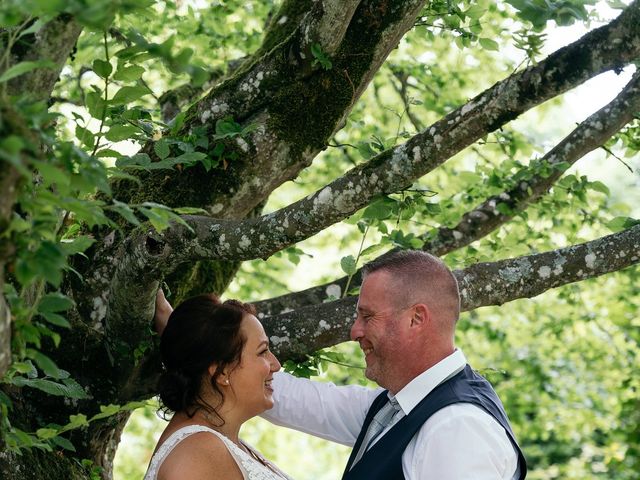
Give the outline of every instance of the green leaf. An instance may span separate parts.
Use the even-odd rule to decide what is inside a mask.
[[[54,437],[58,434],[58,430],[50,428],[41,428],[36,431],[36,434],[39,438],[44,439],[49,439]]]
[[[27,379],[23,377],[14,377],[11,381],[12,384],[19,387],[28,387],[37,389],[54,396],[61,396],[76,399],[88,399],[90,397],[78,383],[69,378],[63,380],[63,383],[60,383],[44,379]]]
[[[56,69],[56,64],[49,60],[41,60],[39,61],[27,61],[21,62],[6,70],[0,77],[0,83],[5,82],[38,68],[45,68]]]
[[[72,443],[70,441],[63,437],[59,436],[54,436],[50,441],[57,446],[66,450],[73,452],[77,451],[76,450]]]
[[[95,137],[93,133],[87,129],[78,125],[77,125],[75,130],[75,134],[81,144],[85,145],[88,149],[93,149],[95,145]]]
[[[61,315],[56,313],[48,312],[41,312],[40,315],[46,320],[53,325],[64,328],[71,328],[71,325],[67,319]]]
[[[11,364],[11,369],[21,374],[27,374],[28,377],[32,378],[37,376],[37,371],[35,367],[31,361],[27,361],[23,362],[15,362]]]
[[[384,220],[390,218],[393,212],[393,205],[395,202],[385,198],[377,201],[368,206],[364,211],[362,215],[362,219],[369,220]]]
[[[72,239],[73,240],[65,240],[61,241],[61,245],[62,249],[66,254],[70,256],[76,254],[81,253],[88,249],[94,242],[95,244],[95,239],[86,235],[82,235]]]
[[[457,175],[460,180],[466,183],[474,184],[483,182],[482,181],[482,176],[474,172],[468,171],[460,171]]]
[[[611,195],[610,194],[610,191],[608,187],[603,183],[600,181],[594,181],[588,183],[588,187],[592,189],[593,190],[600,192],[607,196]]]
[[[208,215],[207,211],[201,208],[191,207],[178,207],[180,208],[175,208],[172,210],[176,213],[183,215],[198,215],[196,214]]]
[[[98,151],[95,156],[99,158],[121,158],[123,155],[119,152],[115,150],[107,148]]]
[[[326,54],[322,49],[321,45],[318,43],[316,43],[311,46],[311,52],[315,59],[312,65],[320,64],[324,70],[330,70],[332,67],[332,63],[329,58]]]
[[[112,99],[109,101],[111,105],[123,105],[128,104],[135,101],[144,96],[153,93],[147,87],[143,86],[124,86],[118,90]]]
[[[363,250],[360,255],[362,257],[375,253],[384,248],[385,244],[381,242],[371,245]]]
[[[355,258],[351,255],[349,255],[342,258],[340,263],[342,269],[347,275],[351,275],[355,274],[357,270],[356,266],[356,262]]]
[[[55,185],[59,188],[69,186],[71,181],[71,176],[66,172],[54,165],[40,161],[33,161],[33,165],[35,166],[42,177],[43,182],[46,187]]]
[[[47,356],[36,350],[32,349],[27,349],[27,355],[34,360],[34,361],[40,369],[46,376],[51,377],[57,379],[67,378],[69,376],[67,372],[58,368],[54,361]]]
[[[188,164],[197,162],[207,158],[207,154],[200,152],[188,152],[190,153],[185,153],[175,158],[175,163],[183,163]]]
[[[107,61],[99,59],[93,60],[92,70],[99,76],[105,79],[109,77],[113,70],[111,63]]]
[[[93,416],[90,420],[91,421],[103,419],[114,415],[124,410],[120,405],[111,404],[106,406],[102,405],[100,407],[100,413]]]
[[[18,38],[39,32],[42,28],[50,19],[43,15],[29,27],[25,29],[20,31]],[[56,0],[51,0],[51,3],[56,3]],[[59,4],[65,0],[58,0]],[[63,9],[64,7],[61,9],[57,9],[58,12]]]
[[[66,430],[83,427],[90,425],[87,418],[85,414],[78,414],[76,415],[70,415],[68,420],[70,420],[68,424],[64,426],[65,431]]]
[[[621,231],[632,227],[636,225],[640,224],[640,220],[635,219],[630,217],[620,216],[614,218],[605,225],[614,232]]]
[[[49,293],[42,297],[38,305],[38,313],[53,312],[62,312],[67,310],[73,307],[74,303],[70,298],[58,292]]]
[[[110,141],[116,142],[121,141],[128,139],[132,137],[139,132],[138,128],[131,125],[113,125],[105,135],[105,138]]]
[[[103,97],[101,92],[91,92],[86,95],[85,100],[85,104],[91,116],[95,118],[101,120],[104,114],[105,114],[106,104]]]
[[[133,210],[125,203],[113,199],[114,204],[110,208],[116,212],[124,218],[130,223],[134,225],[140,225],[140,222],[137,218]]]
[[[228,116],[220,119],[216,122],[214,139],[220,139],[234,137],[240,135],[242,132],[242,126],[238,123],[234,121],[232,117]]]
[[[144,67],[137,65],[131,65],[124,67],[119,67],[113,77],[115,80],[124,81],[135,81],[141,78],[142,75],[145,71]]]
[[[154,143],[154,150],[156,154],[160,159],[164,159],[169,156],[170,152],[170,149],[168,144],[166,140],[162,139],[160,139]]]
[[[495,41],[488,38],[481,37],[479,40],[480,45],[486,50],[499,51],[499,44]]]
[[[473,5],[463,13],[470,18],[476,20],[482,17],[487,10],[487,8],[480,5]]]
[[[163,209],[153,208],[139,207],[138,209],[149,221],[155,229],[156,231],[161,232],[167,228],[168,228],[171,219],[170,212],[164,211]]]

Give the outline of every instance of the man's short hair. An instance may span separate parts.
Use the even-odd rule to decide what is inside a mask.
[[[388,252],[362,266],[363,281],[369,275],[375,272],[382,271],[388,272],[392,276],[395,288],[394,292],[399,303],[405,304],[422,302],[454,322],[458,320],[460,309],[460,298],[457,280],[451,271],[441,259],[427,252],[418,250],[403,250]]]

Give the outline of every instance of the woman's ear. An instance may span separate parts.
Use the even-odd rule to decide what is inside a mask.
[[[230,385],[230,379],[228,369],[225,368],[217,377],[216,380],[217,385],[226,386]],[[217,369],[217,365],[213,364],[209,367],[208,372],[212,379],[216,373]]]

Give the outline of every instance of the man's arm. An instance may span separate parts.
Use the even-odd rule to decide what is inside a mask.
[[[372,401],[384,390],[380,389],[370,389],[359,386],[337,386],[332,383],[319,382],[295,377],[282,371],[274,374],[274,407],[260,415],[273,423],[349,446],[354,445]]]
[[[408,480],[415,480],[427,478],[436,478],[440,480],[511,480],[517,468],[517,455],[504,429],[488,414],[473,404],[460,403],[445,408],[434,414],[423,426],[403,455],[403,469]]]

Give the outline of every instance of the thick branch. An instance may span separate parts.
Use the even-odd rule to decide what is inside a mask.
[[[225,155],[233,154],[237,156],[223,171],[220,167],[205,173],[204,168],[194,167],[168,175],[163,171],[137,173],[143,185],[157,185],[157,189],[139,188],[127,180],[114,185],[114,196],[122,201],[137,203],[150,200],[172,206],[195,206],[209,209],[213,216],[225,218],[242,218],[281,184],[296,177],[302,169],[308,166],[341,126],[353,106],[381,64],[412,24],[425,0],[387,2],[375,8],[374,2],[342,2],[345,9],[339,12],[336,1],[327,2],[285,1],[272,23],[262,48],[239,67],[238,71],[215,88],[204,98],[186,112],[184,131],[206,130],[211,151],[221,141],[215,137],[216,121],[229,116],[241,124],[257,127],[243,138],[224,141]],[[321,46],[323,53],[331,57],[332,68],[324,69],[309,49],[316,43],[322,45],[322,39],[313,37],[320,27],[328,29],[322,31],[322,38],[332,38],[329,50],[337,49],[333,56]],[[153,146],[150,142],[143,150],[154,158]],[[340,25],[337,19],[342,19],[347,25]],[[291,128],[302,124],[306,128]]]
[[[497,195],[492,196],[464,215],[458,224],[452,228],[442,227],[432,230],[421,237],[426,241],[422,249],[436,255],[441,256],[470,244],[479,239],[484,237],[513,218],[514,214],[521,211],[544,195],[568,168],[589,152],[601,146],[616,132],[633,119],[635,114],[640,110],[640,72],[638,72],[615,99],[583,122],[561,142],[540,159],[533,162],[527,170],[530,174],[524,175],[520,171],[515,178],[507,179],[506,184],[514,186]],[[347,284],[347,276],[331,282],[259,302],[256,305],[259,311],[271,316],[286,309],[296,309],[320,303],[331,297],[340,297]],[[359,286],[361,279],[359,270],[349,282],[352,287]],[[501,203],[513,212],[509,215],[500,212],[497,208]]]
[[[220,221],[206,217],[184,217],[196,233],[190,235],[183,226],[175,226],[155,239],[163,248],[156,261],[149,256],[147,266],[162,262],[162,269],[170,269],[177,264],[206,258],[243,260],[257,258],[266,258],[275,252],[300,241],[347,217],[368,204],[375,196],[400,190],[438,166],[467,146],[532,107],[580,83],[596,73],[619,66],[635,56],[640,56],[640,30],[635,22],[640,22],[640,2],[636,2],[611,24],[586,35],[579,41],[557,52],[536,66],[514,75],[496,85],[403,144],[380,154],[368,162],[357,167],[315,193],[278,211],[258,218],[241,221]],[[634,48],[610,48],[612,43],[618,45],[622,41],[623,45],[634,44]],[[577,66],[573,64],[578,56],[583,61]],[[575,147],[566,143],[569,152]]]
[[[0,378],[11,362],[11,312],[3,294],[4,288],[6,266],[11,262],[15,254],[15,247],[10,236],[5,234],[9,226],[20,187],[25,178],[24,174],[19,171],[16,165],[26,164],[22,157],[33,156],[31,149],[36,150],[36,155],[40,154],[38,150],[39,142],[35,135],[30,131],[23,118],[4,99],[0,97],[0,138],[7,138],[14,135],[24,140],[24,145],[17,154],[3,153],[11,156],[15,164],[4,158],[0,161],[0,220]]]
[[[317,2],[315,8],[318,9],[318,14],[311,14],[312,21],[309,24],[305,38],[307,45],[303,45],[311,53],[310,48],[314,43],[318,43],[324,53],[331,55],[336,53],[345,36],[348,27],[355,12],[362,0],[324,0]]]
[[[82,28],[70,15],[62,14],[47,23],[35,34],[24,37],[21,41],[18,48],[14,49],[12,57],[12,65],[24,61],[33,61],[48,60],[54,63],[55,68],[38,68],[9,81],[9,95],[28,94],[38,99],[48,99],[58,79],[60,73],[75,45]]]
[[[488,263],[480,263],[454,272],[460,286],[463,311],[469,311],[483,306],[498,305],[521,298],[531,298],[553,288],[610,273],[640,263],[640,225],[590,242],[548,252]],[[277,354],[282,359],[303,357],[307,353],[348,340],[350,327],[352,323],[357,297],[348,297],[337,301],[315,305],[269,317],[263,317],[262,321]]]

